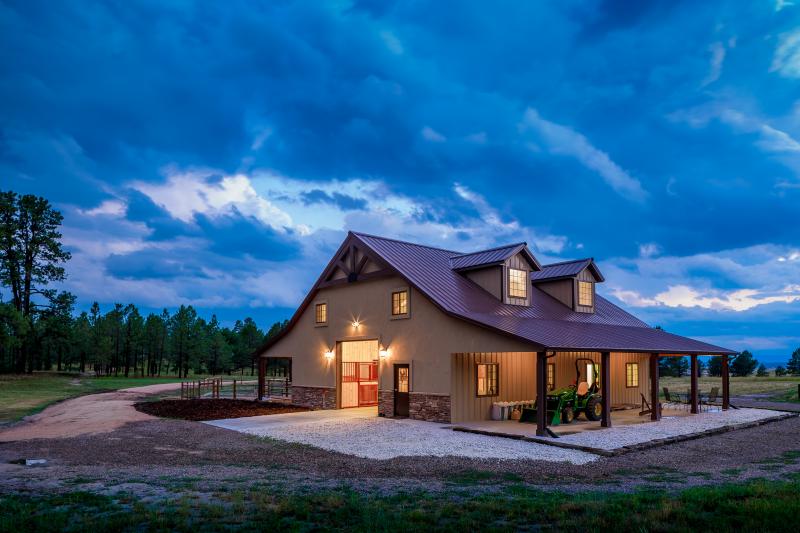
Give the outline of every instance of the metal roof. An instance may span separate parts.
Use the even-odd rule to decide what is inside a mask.
[[[586,258],[577,260],[561,262],[548,265],[544,265],[540,271],[532,272],[530,277],[534,282],[547,281],[578,276],[586,267],[591,268],[598,281],[604,281],[604,278],[594,263],[593,258]]]
[[[532,285],[531,306],[519,306],[504,304],[475,283],[452,268],[452,260],[474,254],[459,254],[451,251],[360,233],[350,234],[384,261],[446,313],[548,349],[599,351],[633,351],[667,353],[734,354],[732,350],[655,329],[598,295],[595,304],[595,313],[578,313]]]
[[[520,252],[527,244],[523,242],[485,250],[464,254],[455,255],[450,258],[450,264],[452,269],[457,270],[462,270],[502,263],[510,257]]]

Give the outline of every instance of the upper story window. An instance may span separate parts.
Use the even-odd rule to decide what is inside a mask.
[[[327,303],[325,302],[315,304],[315,323],[318,325],[326,325],[328,320]]]
[[[510,297],[519,298],[526,298],[527,294],[528,276],[526,271],[517,269],[509,268],[509,279],[508,292]]]
[[[409,316],[409,294],[408,289],[398,289],[391,292],[391,314],[393,318],[404,318]]]
[[[582,281],[578,281],[578,305],[592,307],[594,304],[594,283],[590,282]]]
[[[476,379],[477,377],[476,390],[477,396],[497,396],[499,393],[499,363],[478,363],[476,370]]]

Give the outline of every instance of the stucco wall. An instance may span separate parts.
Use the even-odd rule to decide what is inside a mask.
[[[393,277],[345,284],[320,290],[317,299],[328,302],[328,326],[315,327],[313,302],[304,312],[293,329],[264,353],[270,357],[292,357],[293,385],[313,387],[336,387],[336,363],[323,357],[324,352],[335,347],[337,342],[351,340],[378,339],[390,352],[390,357],[379,364],[380,390],[389,389],[392,385],[392,363],[410,363],[412,392],[450,394],[451,380],[451,354],[467,352],[532,351],[532,347],[527,344],[445,315],[425,297],[410,287],[410,319],[392,320],[390,310],[390,295],[392,290],[406,286],[402,279]],[[357,330],[351,325],[354,320],[360,320],[360,326]]]

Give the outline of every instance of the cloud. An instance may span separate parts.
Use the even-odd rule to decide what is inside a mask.
[[[81,210],[82,213],[88,216],[104,216],[121,217],[125,215],[127,210],[127,204],[118,200],[106,200],[96,207],[88,210]]]
[[[722,68],[726,53],[725,46],[720,42],[715,42],[708,48],[711,55],[710,64],[708,73],[701,83],[701,86],[705,86],[710,84],[719,79],[722,72]]]
[[[421,135],[426,141],[437,143],[441,143],[446,141],[446,137],[440,133],[428,126],[425,126],[421,131]]]
[[[658,244],[654,243],[639,244],[639,257],[649,258],[657,255],[661,252],[661,248]]]
[[[781,76],[791,78],[800,78],[800,29],[782,34],[779,38],[779,42],[774,54],[770,70],[772,72],[778,72]]]
[[[758,306],[776,303],[789,303],[800,301],[800,287],[787,286],[776,294],[772,294],[753,289],[743,289],[732,291],[719,291],[709,290],[701,291],[685,285],[669,286],[667,291],[657,294],[654,299],[657,303],[672,307],[697,307],[708,309],[742,312]]]
[[[528,108],[525,113],[523,124],[524,128],[536,131],[551,153],[574,157],[586,167],[598,173],[611,188],[626,199],[639,203],[645,202],[648,195],[639,181],[631,176],[611,159],[608,154],[594,147],[585,136],[565,126],[547,120],[541,117],[535,109]]]

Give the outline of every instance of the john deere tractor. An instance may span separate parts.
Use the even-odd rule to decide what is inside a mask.
[[[602,413],[602,397],[599,392],[598,381],[598,366],[591,358],[579,358],[575,360],[576,374],[575,383],[567,387],[550,391],[547,395],[546,411],[549,425],[569,424],[582,413],[585,413],[587,419],[593,421],[600,420]],[[590,386],[587,381],[588,376],[581,376],[581,361],[586,362],[592,365],[594,378],[593,382]],[[535,422],[537,405],[532,409],[524,409],[520,422]]]

